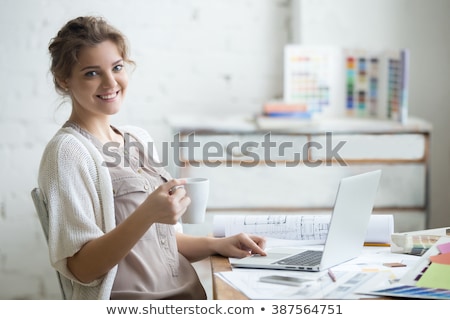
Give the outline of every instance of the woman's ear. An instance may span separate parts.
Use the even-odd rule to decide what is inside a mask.
[[[68,82],[67,80],[56,79],[57,83],[63,90],[67,92],[68,90],[69,92],[69,87]]]

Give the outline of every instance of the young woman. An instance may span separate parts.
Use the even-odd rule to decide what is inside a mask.
[[[110,124],[110,116],[119,112],[126,94],[128,83],[127,66],[133,64],[128,55],[126,39],[120,32],[101,18],[86,16],[68,21],[50,42],[51,68],[56,91],[72,100],[72,111],[68,120],[49,142],[42,157],[39,175],[39,186],[45,198],[49,215],[49,246],[51,262],[58,272],[73,282],[73,299],[206,299],[205,292],[191,263],[214,254],[236,257],[242,257],[252,254],[264,254],[264,238],[243,234],[225,238],[195,237],[176,232],[174,227],[190,203],[183,188],[175,187],[184,184],[184,180],[174,179],[163,169],[153,165],[152,151],[144,148],[152,140],[145,130],[135,127],[115,127]],[[108,143],[116,146],[115,152],[125,160],[113,165],[104,165],[112,162],[102,147]],[[139,145],[143,148],[129,147]]]

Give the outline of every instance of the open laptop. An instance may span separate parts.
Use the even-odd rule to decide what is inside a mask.
[[[232,259],[230,262],[233,267],[312,271],[321,271],[350,260],[360,255],[362,250],[381,175],[381,169],[341,179],[337,193],[325,244],[323,250],[308,250],[297,248],[273,248],[267,252],[267,256],[255,255],[240,259]],[[314,259],[309,261],[310,255]]]

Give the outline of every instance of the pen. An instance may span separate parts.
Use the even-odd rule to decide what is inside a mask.
[[[390,243],[378,243],[364,242],[364,246],[368,246],[383,247],[389,247],[391,246]]]
[[[328,269],[328,274],[332,281],[335,282],[336,282],[336,278],[334,274],[331,269]]]

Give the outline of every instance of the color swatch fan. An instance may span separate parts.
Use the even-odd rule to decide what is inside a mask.
[[[339,83],[339,63],[340,49],[333,47],[313,47],[294,45],[287,45],[285,48],[284,73],[284,99],[286,103],[304,105],[310,115],[325,114],[331,114],[339,108],[335,104],[339,101],[337,84]]]

